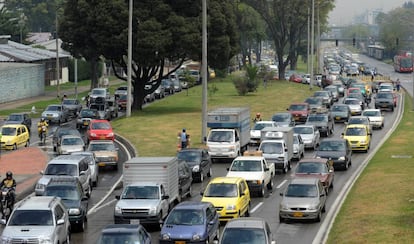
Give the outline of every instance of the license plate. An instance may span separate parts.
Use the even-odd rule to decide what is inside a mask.
[[[336,119],[336,120],[340,120],[341,117],[337,116]]]
[[[100,136],[100,139],[103,140],[105,139],[105,136]]]
[[[185,244],[187,242],[183,241],[175,241],[175,244]]]
[[[99,161],[98,166],[105,166],[105,163],[104,162],[100,162]]]
[[[131,219],[130,222],[130,224],[140,224],[140,220],[138,219]]]
[[[295,217],[303,217],[303,213],[301,212],[294,212],[293,215]]]
[[[88,121],[84,121],[83,124],[86,126],[89,124]]]

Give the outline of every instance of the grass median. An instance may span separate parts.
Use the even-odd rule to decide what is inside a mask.
[[[406,95],[404,114],[402,119],[396,130],[386,142],[382,146],[371,160],[354,185],[343,205],[333,225],[329,236],[328,243],[412,243],[414,239],[414,193],[412,186],[414,179],[414,152],[412,148],[414,143],[414,132],[413,128],[414,114],[412,110],[412,101]]]

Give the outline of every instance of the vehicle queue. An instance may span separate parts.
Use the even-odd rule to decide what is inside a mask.
[[[309,216],[315,217],[316,220],[320,220],[321,214],[325,209],[325,204],[328,193],[328,189],[332,186],[333,179],[329,185],[323,184],[321,179],[318,181],[305,180],[301,181],[296,179],[297,177],[295,176],[293,181],[289,183],[288,187],[286,187],[286,191],[282,193],[283,200],[281,202],[279,217],[282,216],[279,220],[284,221],[287,219],[301,219],[305,218]],[[296,194],[300,191],[305,191],[305,189],[301,189],[297,186],[305,187],[307,192],[317,192],[317,194],[301,195],[297,195],[297,197],[304,198],[311,197],[315,197],[320,199],[325,198],[325,201],[321,201],[322,203],[317,208],[317,215],[310,215],[304,211],[295,211],[291,213],[282,212],[282,209],[287,209],[289,205],[289,201],[287,199],[285,202],[285,198],[290,198],[295,197],[295,194],[291,195],[292,194],[291,189],[295,189]],[[355,136],[357,137],[362,136],[362,139],[353,137],[348,140],[349,145],[354,151],[359,150],[368,151],[370,144],[370,140],[372,133],[368,128],[369,126],[364,125],[360,127],[365,130],[365,133],[359,132],[352,132],[350,136]],[[334,167],[331,162],[325,162],[325,171],[314,171],[314,169],[310,169],[310,171],[306,171],[306,175],[313,174],[321,174],[333,175]],[[246,183],[243,191],[239,186],[236,187],[237,191],[243,193],[238,193],[236,198],[240,198],[243,196],[250,197],[250,193],[246,193],[249,189],[247,182],[244,178],[244,180]],[[308,152],[313,150],[318,149],[321,143],[324,139],[317,138],[319,139],[311,138],[314,146],[307,150]],[[203,223],[211,224],[211,221],[205,221],[208,219],[212,218],[207,216],[213,216],[213,220],[215,217],[211,213],[207,213],[207,209],[212,209],[207,207],[206,212],[202,212]],[[320,132],[319,129],[324,129],[323,125],[318,127],[318,125],[312,125],[314,133]],[[332,120],[336,120],[336,117],[332,117],[332,115],[326,106],[324,112],[330,116]],[[159,238],[164,241],[168,241],[171,237],[171,236],[167,238],[167,235],[163,234]],[[329,161],[341,160],[340,158],[336,159],[332,157],[329,157]],[[224,192],[225,194],[230,193],[233,189],[226,189]],[[348,136],[347,128],[344,133],[344,137]],[[332,106],[339,103],[331,102],[329,106]],[[325,132],[324,131],[326,137],[333,137]],[[308,206],[309,209],[315,209],[315,206]],[[192,239],[196,238],[200,238],[200,236],[191,236]],[[238,217],[241,215],[249,216],[247,214],[234,215]],[[231,204],[227,206],[235,206],[231,208],[236,208],[236,206]],[[349,129],[353,129],[353,126],[349,125]],[[220,235],[216,233],[214,237],[218,237]],[[308,111],[309,116],[313,111]],[[294,129],[302,126],[296,126],[295,124]],[[316,113],[320,113],[322,111],[316,111]],[[345,82],[342,86],[346,87]],[[207,186],[206,191],[210,188]],[[295,121],[299,124],[301,122]],[[322,191],[317,189],[324,189]],[[358,114],[357,112],[352,115]],[[294,119],[297,118],[293,115]],[[168,221],[169,217],[165,220]],[[363,111],[361,108],[361,114]],[[310,186],[308,184],[314,184]],[[198,205],[195,202],[194,205]],[[266,227],[266,224],[262,225]],[[351,164],[348,164],[349,167]],[[202,193],[205,195],[205,192]],[[395,106],[397,105],[395,102]],[[306,125],[306,121],[304,124]],[[297,133],[301,135],[303,134]],[[98,135],[98,139],[100,138]],[[300,159],[303,161],[304,159]],[[297,174],[301,173],[299,172]]]

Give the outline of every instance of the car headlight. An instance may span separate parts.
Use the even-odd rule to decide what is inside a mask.
[[[51,244],[52,242],[51,238],[49,237],[40,237],[39,240],[39,244]]]
[[[109,132],[108,137],[113,137],[114,135],[114,133],[110,133]]]
[[[36,189],[39,190],[44,190],[45,189],[45,185],[43,184],[38,183],[36,186]]]
[[[316,210],[319,208],[316,206],[317,205],[308,207],[308,210]]]
[[[7,145],[12,144],[12,140],[7,140],[6,144],[9,144]]]
[[[286,205],[284,204],[281,204],[280,207],[281,210],[286,210],[284,211],[289,210],[291,209]]]
[[[98,135],[95,133],[91,133],[92,138],[93,137],[96,137]]]
[[[69,215],[80,215],[81,211],[79,208],[70,208],[68,212],[69,212]]]
[[[151,207],[149,210],[149,215],[156,215],[157,213],[157,207]]]
[[[361,140],[360,142],[361,144],[365,144],[366,142],[366,140]]]
[[[122,214],[122,210],[119,206],[115,206],[115,211],[114,209],[115,214]]]
[[[343,156],[341,157],[339,157],[338,160],[344,161],[345,159],[345,157]]]
[[[193,240],[197,241],[201,239],[200,235],[198,234],[194,234],[192,238],[192,240]]]
[[[163,234],[162,233],[161,239],[164,240],[170,240],[170,238],[169,234],[165,234],[167,233]]]
[[[195,165],[192,170],[194,172],[199,172],[200,168],[200,166],[199,165]]]
[[[226,210],[236,210],[236,205],[232,205],[230,204],[226,206]]]

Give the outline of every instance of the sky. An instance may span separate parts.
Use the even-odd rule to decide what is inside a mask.
[[[329,21],[330,25],[334,25],[339,26],[344,25],[351,24],[354,16],[364,13],[368,10],[373,9],[382,9],[382,11],[386,13],[394,8],[401,7],[405,2],[409,2],[411,0],[335,0],[335,8],[331,12],[329,16]]]

